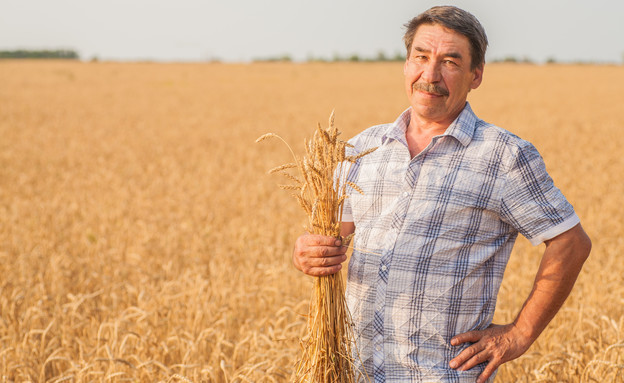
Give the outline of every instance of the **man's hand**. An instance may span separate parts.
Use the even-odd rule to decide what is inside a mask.
[[[342,246],[342,241],[338,238],[309,234],[304,234],[297,239],[293,253],[293,263],[295,267],[304,273],[313,276],[323,276],[336,273],[341,270],[342,264],[347,258],[346,254],[347,250],[347,246]]]
[[[450,367],[462,371],[470,369],[483,362],[488,362],[487,366],[478,378],[477,383],[485,382],[496,370],[500,365],[516,358],[522,355],[527,350],[534,340],[524,336],[521,332],[514,324],[502,325],[491,324],[487,329],[480,331],[472,331],[455,336],[451,341],[452,346],[456,346],[468,342],[473,343],[450,362]]]

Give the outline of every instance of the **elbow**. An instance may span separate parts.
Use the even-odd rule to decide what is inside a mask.
[[[584,236],[581,240],[581,244],[580,245],[582,249],[582,253],[584,254],[584,262],[589,257],[592,247],[592,242],[589,236],[583,231]]]
[[[592,242],[591,240],[580,224],[566,232],[559,235],[546,243],[547,247],[553,246],[553,248],[558,248],[561,254],[567,254],[563,257],[577,265],[582,266],[588,258],[592,247]]]
[[[588,258],[590,254],[592,247],[592,242],[590,238],[587,234],[579,224],[577,233],[576,233],[574,246],[575,250],[574,252],[581,263],[584,263]]]

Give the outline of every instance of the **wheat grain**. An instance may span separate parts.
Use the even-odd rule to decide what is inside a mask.
[[[356,155],[346,157],[345,160],[349,162],[355,162],[359,159],[375,151],[378,148],[370,148]]]
[[[297,167],[297,164],[293,163],[287,163],[289,164],[284,164],[271,169],[268,172],[268,174],[272,174],[283,171],[283,170],[295,168]]]
[[[256,139],[255,142],[258,143],[263,141],[269,138],[278,137],[280,137],[279,136],[273,133],[266,133]]]
[[[303,181],[300,179],[288,173],[282,172],[282,175],[290,180],[296,182],[294,183],[300,184],[298,185],[303,185]],[[302,189],[304,188],[301,186],[301,190]]]
[[[362,189],[358,186],[352,182],[348,181],[347,180],[346,184],[359,193],[363,195],[364,193]]]
[[[287,190],[301,190],[302,186],[296,185],[289,185],[282,184],[278,185],[280,189]]]

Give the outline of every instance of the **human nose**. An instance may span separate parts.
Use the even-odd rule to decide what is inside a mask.
[[[423,69],[421,76],[423,80],[429,83],[435,83],[441,81],[440,67],[438,63],[432,60],[426,63]]]

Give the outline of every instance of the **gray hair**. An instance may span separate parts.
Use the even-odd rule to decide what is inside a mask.
[[[437,24],[461,34],[468,38],[471,48],[471,69],[475,69],[485,63],[485,54],[488,43],[487,37],[484,29],[476,17],[468,12],[453,6],[435,6],[417,16],[404,25],[406,29],[403,39],[407,50],[407,56],[409,59],[413,38],[419,26],[426,24]]]

